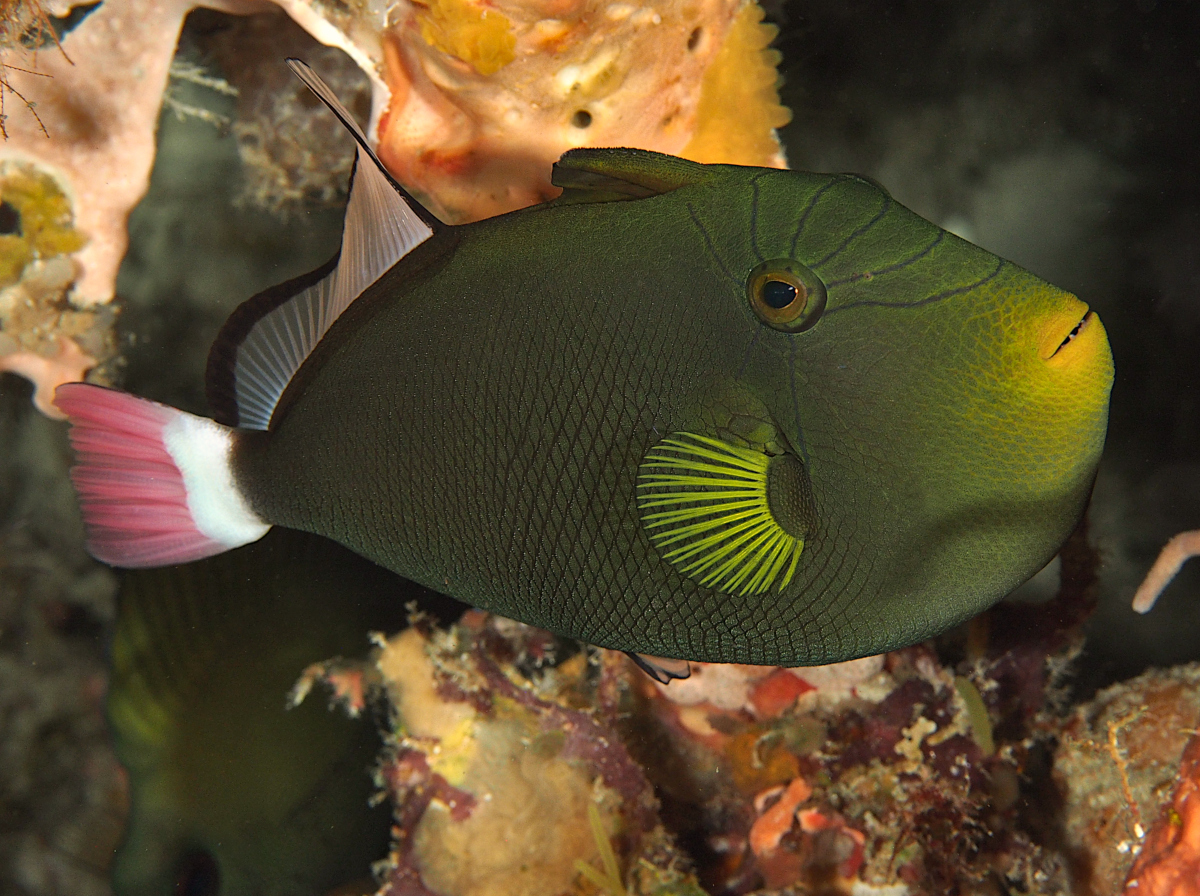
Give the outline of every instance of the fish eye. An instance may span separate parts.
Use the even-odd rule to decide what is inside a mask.
[[[813,271],[799,262],[789,259],[776,259],[761,263],[750,272],[747,283],[748,295],[751,306],[760,319],[770,327],[784,332],[797,333],[811,328],[819,319],[825,308],[827,297],[826,286]]]
[[[178,864],[174,892],[174,896],[216,896],[220,889],[220,875],[218,865],[212,854],[205,850],[194,850],[187,853]]]

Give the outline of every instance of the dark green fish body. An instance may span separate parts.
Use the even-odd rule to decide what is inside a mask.
[[[679,166],[698,182],[640,200],[553,204],[436,235],[386,274],[328,335],[329,345],[283,408],[271,433],[239,450],[235,469],[255,508],[268,519],[330,535],[383,565],[479,606],[600,645],[689,658],[796,665],[844,659],[917,641],[985,608],[1044,565],[1080,518],[1102,445],[1110,363],[1098,321],[1089,320],[1091,346],[1068,346],[1081,360],[1058,371],[1037,355],[1042,330],[1058,325],[1056,346],[1087,313],[1078,300],[919,218],[863,179],[741,168]],[[656,442],[684,431],[795,455],[807,472],[811,518],[795,577],[779,593],[737,595],[706,587],[663,560],[641,520],[636,499],[639,467]],[[746,299],[746,275],[756,264],[774,258],[798,259],[827,284],[827,310],[811,330],[793,335],[764,327]]]
[[[287,695],[308,664],[340,655],[362,655],[371,629],[402,625],[404,593],[393,577],[321,538],[281,530],[247,549],[185,566],[127,573],[122,584],[107,707],[118,756],[130,775],[131,809],[126,837],[113,862],[113,886],[117,896],[268,896],[321,896],[336,886],[369,876],[371,862],[385,857],[390,817],[385,806],[370,810],[371,772],[381,742],[372,724],[329,709],[319,694],[288,710]]]
[[[1113,366],[1103,326],[1080,300],[927,222],[860,177],[699,164],[636,150],[575,150],[562,158],[553,177],[565,194],[549,204],[462,227],[442,226],[380,173],[362,134],[341,257],[324,268],[251,299],[230,319],[210,358],[209,391],[220,425],[122,395],[64,386],[57,402],[70,415],[92,551],[118,565],[224,550],[281,524],[327,535],[406,577],[478,606],[600,645],[665,657],[788,665],[828,663],[914,643],[983,610],[1043,566],[1075,525],[1088,497],[1104,438]],[[173,466],[179,483],[142,498],[143,452],[156,472]],[[124,508],[134,499],[154,524],[130,524]],[[338,112],[329,90],[301,71],[310,87]]]

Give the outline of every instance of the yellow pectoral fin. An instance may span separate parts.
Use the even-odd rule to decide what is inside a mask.
[[[762,452],[693,433],[675,433],[655,445],[641,462],[636,495],[641,518],[651,540],[666,561],[704,586],[744,597],[786,587],[797,569],[806,533],[804,500],[796,497],[796,486],[807,482],[801,462],[791,455],[770,456]]]

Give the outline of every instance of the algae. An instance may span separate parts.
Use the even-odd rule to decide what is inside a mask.
[[[86,238],[74,228],[71,202],[53,177],[26,163],[10,162],[0,165],[0,202],[12,210],[8,216],[9,225],[0,237],[0,288],[16,283],[30,261],[75,252],[85,244]]]

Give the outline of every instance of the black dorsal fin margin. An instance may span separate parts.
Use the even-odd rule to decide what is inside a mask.
[[[340,255],[340,250],[324,264],[311,271],[261,291],[239,305],[222,326],[210,349],[206,365],[206,397],[213,419],[224,425],[237,427],[240,423],[236,392],[235,366],[238,349],[254,327],[264,316],[297,296],[329,275],[337,265]]]

